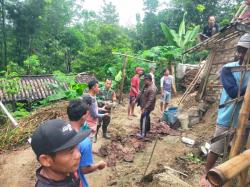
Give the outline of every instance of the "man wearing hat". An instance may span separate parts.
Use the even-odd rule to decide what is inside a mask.
[[[136,73],[132,79],[131,80],[131,84],[129,96],[129,100],[128,113],[128,118],[129,120],[131,115],[132,116],[136,117],[136,115],[134,113],[134,108],[136,99],[139,93],[140,79],[140,77],[143,73],[143,69],[141,67],[137,67],[135,70],[135,74]]]
[[[36,187],[50,187],[54,186],[69,187],[79,187],[80,179],[74,174],[77,170],[80,160],[80,153],[76,145],[84,139],[89,136],[90,132],[89,130],[84,132],[78,133],[73,129],[71,125],[62,120],[58,119],[53,119],[55,120],[50,120],[43,123],[36,129],[31,138],[31,145],[33,150],[37,157],[37,160],[40,162],[41,166],[36,172],[37,180]]]
[[[240,91],[240,96],[244,96],[247,86],[248,82],[250,79],[250,71],[246,71],[245,75],[242,82],[242,86],[240,86],[241,78],[241,72],[232,72],[232,68],[241,66],[243,64],[245,56],[250,46],[250,35],[245,33],[240,39],[237,45],[237,49],[235,57],[235,62],[229,63],[224,65],[221,70],[220,77],[223,87],[220,98],[220,103],[218,111],[216,129],[213,137],[217,137],[225,132],[229,130],[231,125],[235,128],[237,128],[239,113],[242,103],[243,102],[237,103],[233,102],[228,104],[224,104],[231,100],[237,98],[238,94],[238,91]],[[223,154],[224,150],[224,145],[225,141],[223,139],[212,143],[210,151],[207,157],[207,160],[205,168],[205,174],[202,178],[201,185],[206,187],[210,186],[209,182],[205,178],[207,172],[213,167],[219,156]],[[247,128],[245,135],[245,140],[243,144],[245,147],[247,140],[248,135],[249,131]]]
[[[78,171],[81,181],[84,187],[88,187],[89,185],[85,176],[87,174],[89,174],[98,170],[103,170],[106,166],[106,162],[102,161],[102,160],[96,163],[94,163],[94,161],[92,151],[92,143],[89,137],[82,141],[78,144],[78,148],[80,152],[81,156]],[[78,132],[82,130],[81,128],[84,123],[86,119],[86,115],[89,108],[88,103],[86,103],[82,100],[80,99],[76,99],[78,100],[73,100],[69,102],[67,109],[68,118],[69,118],[72,128]]]
[[[140,128],[140,132],[138,135],[139,138],[143,138],[146,137],[146,133],[150,131],[150,113],[154,110],[156,101],[156,88],[152,81],[152,78],[150,74],[146,74],[145,76],[144,74],[144,87],[138,98],[139,100],[139,104],[141,108]]]

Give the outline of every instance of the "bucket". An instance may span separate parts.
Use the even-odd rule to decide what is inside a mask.
[[[181,124],[181,128],[184,130],[185,130],[189,129],[188,124],[189,126],[189,119],[188,115],[184,114],[180,115],[178,115],[178,118]]]
[[[167,122],[168,123],[170,124],[168,125],[174,125],[177,120],[177,116],[178,108],[176,107],[170,107],[169,109],[164,112],[163,116],[163,120]]]

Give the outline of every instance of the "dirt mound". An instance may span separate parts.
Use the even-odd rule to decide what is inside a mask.
[[[19,127],[17,128],[13,128],[13,127],[10,123],[4,124],[0,130],[0,138],[1,139],[0,146],[0,152],[4,150],[11,149],[23,144],[24,144],[28,141],[27,140],[37,126],[44,121],[57,118],[67,119],[66,108],[68,104],[68,102],[67,101],[63,101],[54,104],[47,107],[42,108],[35,111],[27,117],[22,119],[18,121]]]
[[[161,138],[161,136],[165,136],[170,134],[173,135],[180,135],[179,131],[172,130],[168,125],[160,123],[160,124],[153,123],[151,127],[151,129],[146,138],[142,140],[136,137],[136,133],[140,131],[138,127],[134,127],[131,132],[127,135],[121,136],[122,133],[117,134],[113,134],[112,137],[111,142],[102,145],[98,151],[98,155],[102,157],[106,157],[107,162],[108,166],[112,167],[116,166],[116,162],[118,161],[133,162],[135,153],[144,150],[146,146],[147,142],[151,142],[155,140],[157,137]]]

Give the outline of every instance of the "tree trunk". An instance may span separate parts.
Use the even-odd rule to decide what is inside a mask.
[[[123,99],[122,96],[123,98],[123,92],[124,84],[126,76],[126,68],[128,60],[128,57],[126,52],[126,57],[125,55],[123,64],[122,73],[122,80],[120,85],[119,94],[119,103],[121,103]]]
[[[2,61],[2,68],[6,68],[7,64],[7,43],[6,28],[6,22],[5,18],[6,20],[5,13],[5,4],[4,0],[1,0],[1,5],[2,9],[1,7],[2,24],[2,32],[3,42],[2,40],[3,44],[3,48]]]

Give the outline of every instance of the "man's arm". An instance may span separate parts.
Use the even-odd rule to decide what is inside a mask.
[[[161,95],[163,96],[164,93],[163,90],[164,78],[162,77],[160,81]]]
[[[117,101],[115,100],[117,100],[115,91],[113,91],[112,96],[112,101],[115,102]]]
[[[97,170],[101,170],[105,168],[106,166],[106,162],[102,161],[99,162],[94,164],[93,164],[89,166],[85,166],[81,167],[81,172],[84,174],[88,174],[96,171]]]
[[[149,92],[148,90],[146,94],[148,95],[148,100],[143,109],[143,111],[149,111],[150,107],[153,103],[155,99],[155,94],[153,90],[149,90]]]
[[[171,86],[174,93],[175,95],[177,93],[176,88],[175,82],[175,78],[173,76],[172,78],[172,82]]]
[[[223,67],[221,73],[221,80],[223,87],[229,96],[233,99],[235,99],[238,95],[238,86],[232,72],[230,67]],[[246,90],[246,87],[245,87],[241,89],[241,93],[240,94],[241,96],[245,94]]]

